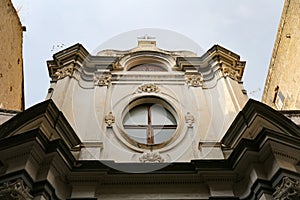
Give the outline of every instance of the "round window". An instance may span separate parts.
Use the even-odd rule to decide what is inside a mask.
[[[156,103],[143,103],[136,106],[130,109],[128,113],[125,116],[123,120],[123,126],[127,135],[132,139],[139,143],[149,145],[154,145],[163,143],[171,139],[174,134],[177,127],[177,123],[175,118],[170,111],[160,104]]]

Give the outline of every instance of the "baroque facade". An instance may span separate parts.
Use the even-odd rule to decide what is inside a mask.
[[[277,111],[264,104],[248,98],[241,82],[245,65],[237,54],[218,45],[214,46],[201,56],[189,51],[168,51],[157,48],[155,40],[145,38],[139,40],[136,48],[126,51],[104,50],[92,55],[79,43],[53,55],[53,59],[47,62],[51,83],[46,100],[20,113],[9,113],[0,127],[0,198],[5,199],[94,199],[261,199],[299,199],[300,161],[300,120],[298,111]],[[2,110],[3,115],[9,112]]]

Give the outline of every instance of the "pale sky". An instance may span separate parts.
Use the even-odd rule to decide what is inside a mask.
[[[206,51],[215,44],[219,44],[241,56],[241,60],[246,61],[246,67],[243,79],[245,88],[248,92],[249,97],[260,100],[262,93],[283,6],[284,0],[162,0],[88,0],[84,1],[74,0],[12,0],[19,13],[22,23],[27,29],[23,36],[25,87],[25,103],[27,108],[45,99],[50,81],[47,70],[46,61],[52,58],[54,53],[80,42],[89,52],[104,46],[109,48],[111,43],[104,43],[109,39],[122,33],[138,29],[148,28],[141,36],[148,33],[149,28],[166,29],[184,35]],[[130,44],[136,44],[137,38],[132,36]],[[157,45],[162,48],[172,50],[162,44]],[[178,48],[187,48],[186,44],[180,44]],[[134,45],[125,48],[131,49]]]

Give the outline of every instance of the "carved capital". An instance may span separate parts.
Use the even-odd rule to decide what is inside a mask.
[[[123,68],[119,61],[115,63],[113,63],[113,70],[122,70]]]
[[[221,68],[222,72],[224,77],[228,77],[234,80],[240,81],[242,79],[242,75],[243,71],[241,68],[239,68],[232,66],[227,66],[223,64]]]
[[[74,65],[72,64],[69,65],[64,67],[60,69],[57,69],[57,70],[54,75],[56,78],[57,79],[62,79],[68,76],[68,77],[72,77],[73,75],[74,69]]]
[[[145,163],[160,163],[164,162],[164,160],[161,155],[157,152],[145,152],[147,153],[143,153],[143,155],[139,158],[140,162]]]
[[[102,74],[96,75],[94,79],[95,85],[100,86],[107,86],[111,84],[112,79],[112,75],[109,73],[104,73],[106,74]]]
[[[18,180],[12,183],[7,182],[0,186],[0,199],[7,199],[26,200],[30,200],[34,198],[29,194],[30,189],[26,186],[24,185],[23,180],[19,179]]]
[[[153,84],[145,84],[143,85],[138,88],[138,92],[140,93],[145,92],[149,93],[153,92],[155,93],[159,92],[159,87],[157,85]]]
[[[187,113],[185,117],[185,120],[188,125],[188,127],[192,127],[195,119],[194,120],[194,116],[188,112]]]
[[[107,125],[107,127],[112,127],[112,125],[115,121],[115,118],[113,114],[111,113],[113,112],[108,112],[110,113],[106,115],[105,118],[105,122]]]
[[[187,85],[195,87],[199,87],[203,85],[203,78],[201,74],[186,74],[185,76],[185,80]]]
[[[300,189],[299,185],[299,181],[295,180],[292,179],[288,177],[284,177],[282,180],[281,185],[276,187],[276,190],[273,195],[274,199],[275,200],[294,200],[299,199],[299,193]]]

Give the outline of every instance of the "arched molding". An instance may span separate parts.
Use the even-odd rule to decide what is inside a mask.
[[[118,60],[118,65],[122,67],[125,71],[129,71],[134,67],[138,65],[145,64],[152,64],[156,66],[160,67],[164,70],[161,71],[171,71],[171,70],[176,64],[176,63],[175,59],[171,56],[160,52],[148,51],[139,51],[141,52],[136,52],[130,53],[120,58],[119,62]]]

